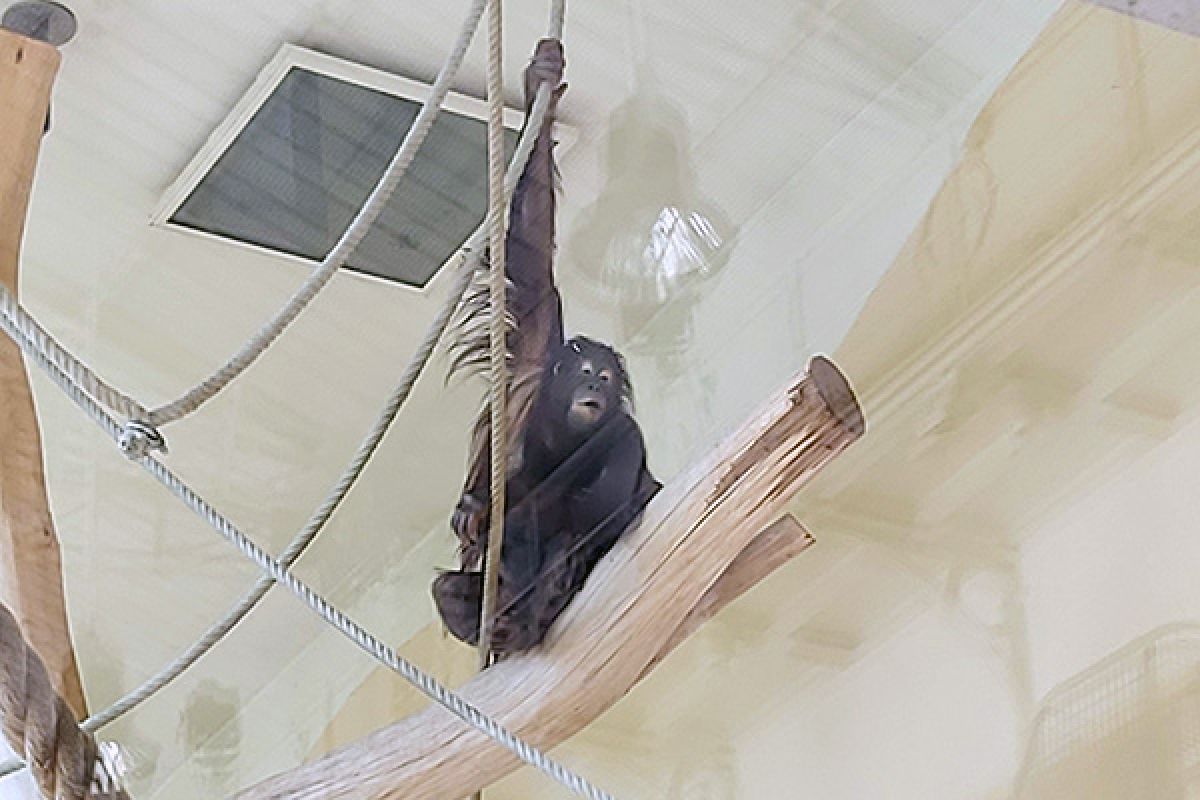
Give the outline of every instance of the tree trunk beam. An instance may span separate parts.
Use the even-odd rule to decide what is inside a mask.
[[[673,480],[652,502],[638,528],[627,533],[601,563],[540,648],[487,669],[460,689],[463,697],[515,733],[540,748],[549,749],[584,727],[625,695],[670,643],[708,592],[747,546],[779,516],[798,489],[864,432],[864,420],[850,387],[831,362],[818,356],[810,364],[808,373],[792,381],[705,458]],[[515,756],[436,705],[314,762],[267,780],[236,795],[243,800],[291,798],[403,798],[409,800],[464,797],[502,778],[520,765]]]
[[[39,426],[23,359],[18,347],[6,337],[0,337],[0,600],[11,609],[31,645],[45,663],[52,684],[78,717],[85,716],[86,708],[70,637],[64,598],[59,543],[51,519],[45,487]],[[38,153],[60,56],[55,47],[0,29],[0,166],[0,280],[16,296],[21,242]]]

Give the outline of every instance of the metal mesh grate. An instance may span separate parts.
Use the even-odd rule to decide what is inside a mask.
[[[1200,798],[1200,626],[1176,625],[1159,629],[1129,645],[1051,693],[1037,716],[1016,796],[1024,800],[1068,800],[1075,798],[1094,800],[1169,800],[1173,798]]]

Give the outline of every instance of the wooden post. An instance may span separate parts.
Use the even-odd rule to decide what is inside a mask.
[[[460,690],[462,696],[510,730],[540,748],[549,749],[585,726],[627,693],[659,656],[689,630],[689,616],[705,613],[700,603],[710,590],[719,595],[721,579],[742,552],[780,515],[795,492],[827,463],[864,433],[864,419],[847,382],[829,361],[817,357],[806,374],[790,383],[704,460],[671,483],[652,502],[640,527],[627,533],[597,569],[540,648],[487,669]],[[463,797],[505,776],[521,763],[511,754],[437,705],[390,726],[310,764],[267,780],[237,795],[242,800],[381,798],[429,799]]]
[[[87,713],[66,616],[59,545],[49,510],[45,486],[39,428],[22,353],[7,337],[0,337],[0,601],[12,610],[31,645],[44,661],[55,689],[66,701],[79,719]],[[0,280],[15,295],[18,289],[19,253],[36,162],[60,55],[55,47],[0,29],[0,217]]]

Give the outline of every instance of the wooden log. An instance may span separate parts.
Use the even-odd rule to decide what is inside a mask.
[[[84,800],[88,797],[97,757],[97,746],[92,734],[83,731],[63,698],[55,692],[43,661],[24,638],[19,625],[8,609],[0,605],[0,730],[11,749],[28,764],[40,797],[50,800]]]
[[[651,504],[639,529],[629,531],[602,562],[541,647],[488,669],[461,688],[461,695],[509,729],[540,748],[551,748],[585,726],[628,692],[734,560],[779,515],[798,488],[864,432],[864,419],[847,382],[828,360],[818,357],[811,362],[808,374],[793,380],[707,457],[667,486]],[[469,795],[508,774],[521,763],[511,754],[440,707],[431,707],[303,767],[275,776],[236,795],[243,800],[291,798],[455,798]]]
[[[78,718],[87,714],[68,626],[64,598],[59,544],[50,514],[45,486],[39,427],[23,358],[18,348],[6,337],[0,337],[0,600],[12,610],[28,640],[44,662],[56,691],[65,699]],[[17,293],[20,249],[32,183],[52,86],[61,58],[55,47],[0,29],[0,186],[0,279],[10,291]]]

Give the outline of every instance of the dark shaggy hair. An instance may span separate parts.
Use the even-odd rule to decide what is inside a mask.
[[[447,337],[450,362],[446,378],[447,382],[459,373],[485,375],[490,363],[490,294],[489,277],[490,261],[486,249],[484,255],[453,315]],[[511,312],[506,315],[506,330],[510,333],[515,329],[516,321]],[[511,358],[511,349],[507,357]]]
[[[447,382],[459,374],[486,376],[490,361],[490,338],[489,334],[490,294],[487,278],[487,261],[485,257],[454,315],[448,346],[450,361],[446,378]],[[632,414],[634,407],[633,387],[625,359],[620,352],[606,343],[578,334],[556,347],[563,348],[575,345],[600,351],[611,358],[619,370],[619,392],[626,410]],[[515,332],[516,320],[510,313],[505,321],[510,336]],[[559,358],[555,352],[548,352],[547,357],[552,360]]]

